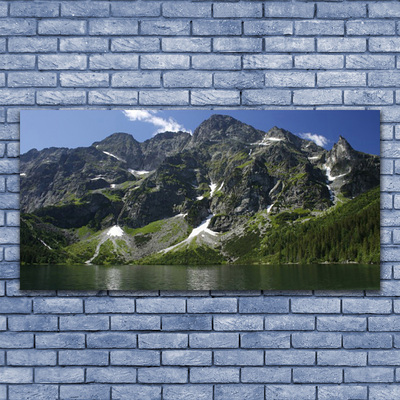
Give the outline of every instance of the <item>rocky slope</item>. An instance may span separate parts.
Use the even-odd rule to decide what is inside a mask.
[[[21,156],[21,206],[24,234],[24,247],[32,255],[32,249],[46,248],[45,253],[52,253],[42,242],[43,230],[56,230],[63,245],[53,247],[62,250],[62,262],[129,262],[133,260],[152,262],[171,262],[171,254],[185,253],[186,261],[200,260],[212,262],[234,261],[225,243],[248,232],[254,219],[263,216],[258,236],[273,226],[279,215],[294,214],[314,218],[353,199],[379,185],[379,157],[355,151],[342,136],[329,152],[311,141],[302,139],[285,130],[275,127],[264,133],[229,116],[214,115],[196,129],[193,134],[164,132],[142,143],[125,133],[115,133],[87,148],[51,148],[40,151],[32,150]],[[47,262],[44,254],[40,260],[24,259],[22,253],[22,262]],[[111,232],[117,232],[116,226],[123,232],[117,240]]]

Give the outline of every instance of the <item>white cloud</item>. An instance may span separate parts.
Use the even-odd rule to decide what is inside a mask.
[[[129,120],[134,121],[140,121],[149,123],[154,125],[157,129],[154,134],[167,131],[175,132],[182,131],[191,132],[184,127],[171,117],[167,119],[157,116],[157,111],[135,110],[126,110],[122,112]]]
[[[299,134],[299,136],[304,139],[310,140],[314,142],[319,146],[324,147],[329,143],[329,139],[328,139],[322,135],[315,134],[309,133],[303,133]]]

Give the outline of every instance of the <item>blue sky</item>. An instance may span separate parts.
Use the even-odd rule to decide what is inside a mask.
[[[329,150],[341,135],[346,138],[353,147],[357,150],[373,154],[380,154],[380,122],[379,111],[316,111],[294,110],[287,111],[259,110],[148,110],[22,110],[21,115],[21,150],[22,154],[33,148],[40,150],[47,147],[86,147],[116,132],[123,132],[130,133],[140,142],[150,138],[160,131],[170,130],[175,131],[179,130],[192,131],[203,121],[213,114],[222,114],[229,115],[258,129],[268,131],[271,127],[276,126],[283,128],[299,136],[313,140]]]

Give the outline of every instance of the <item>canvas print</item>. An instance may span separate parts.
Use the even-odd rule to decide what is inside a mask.
[[[379,289],[380,236],[380,134],[379,111],[183,110],[26,110],[21,112],[21,147],[20,168],[21,190],[21,288],[25,290],[50,289],[102,290],[210,290]]]

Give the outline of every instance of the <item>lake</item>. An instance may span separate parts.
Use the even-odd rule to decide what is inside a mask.
[[[380,289],[380,265],[344,264],[313,264],[311,265],[216,265],[198,266],[154,265],[150,266],[124,265],[109,266],[87,265],[59,265],[21,266],[21,275],[20,282],[21,290],[156,290],[303,290],[318,289],[323,290]]]

